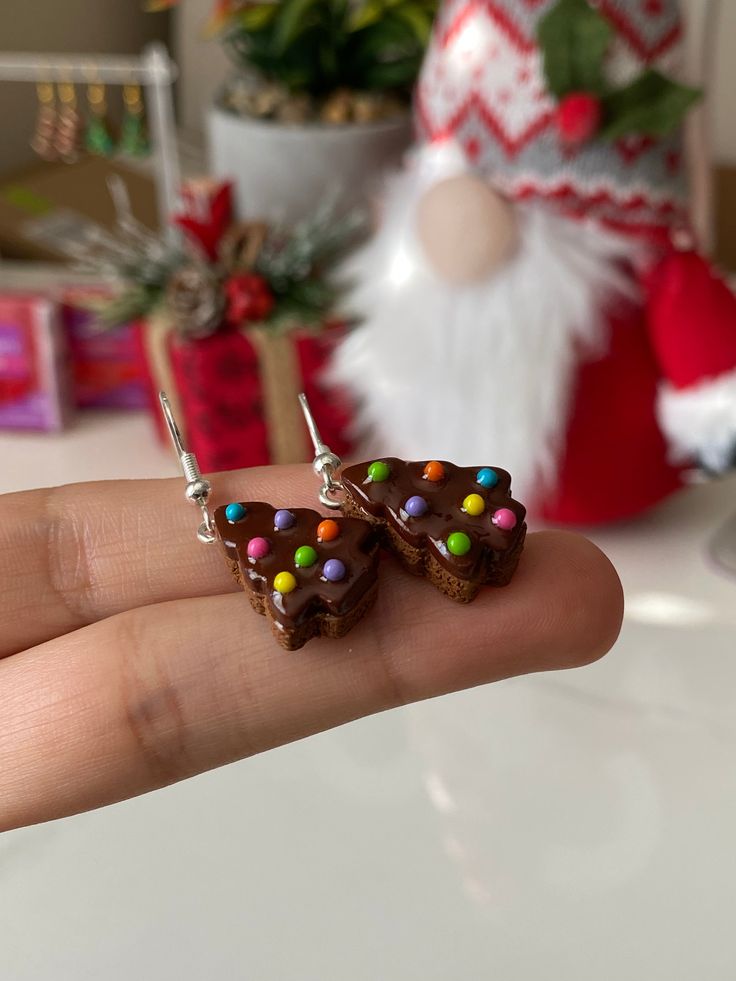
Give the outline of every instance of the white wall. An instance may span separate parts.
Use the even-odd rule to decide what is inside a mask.
[[[716,79],[711,108],[711,129],[715,157],[718,162],[736,165],[736,0],[721,0],[715,56],[716,60]]]

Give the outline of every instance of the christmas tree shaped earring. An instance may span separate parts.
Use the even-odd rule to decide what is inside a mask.
[[[337,479],[340,461],[322,444],[304,395],[298,396],[317,452],[313,468],[322,476],[321,503],[330,508],[340,508],[344,515],[367,520],[377,531],[384,546],[395,555],[407,570],[428,580],[449,597],[464,604],[473,600],[483,585],[507,585],[516,569],[526,536],[525,507],[511,497],[511,474],[497,467],[460,467],[444,461],[407,462],[390,456],[349,467]]]
[[[304,508],[282,509],[267,503],[234,501],[210,511],[209,500],[213,485],[202,477],[194,454],[187,452],[165,393],[159,393],[160,402],[186,481],[186,499],[199,507],[203,518],[196,536],[205,544],[221,543],[231,573],[244,590],[254,610],[268,619],[277,642],[288,651],[299,649],[314,636],[341,638],[371,609],[377,594],[378,533],[373,524],[356,517],[325,518],[315,510]],[[341,462],[325,448],[317,432],[315,440],[315,471],[324,473],[321,460],[326,455],[338,468]]]
[[[85,138],[85,147],[90,154],[101,156],[109,156],[114,148],[114,143],[110,133],[107,118],[107,105],[105,85],[99,81],[90,81],[87,90],[87,99],[90,112]]]
[[[147,132],[143,102],[140,85],[132,80],[129,84],[124,85],[122,90],[124,111],[118,148],[123,154],[133,157],[146,157],[150,152],[150,146]]]

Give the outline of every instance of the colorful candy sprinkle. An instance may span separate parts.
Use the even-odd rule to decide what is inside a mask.
[[[508,531],[512,530],[517,525],[517,518],[514,512],[507,508],[499,508],[494,514],[492,518],[492,523],[501,530]]]
[[[243,519],[246,515],[246,510],[242,504],[238,503],[229,503],[225,510],[225,515],[228,521],[232,523],[235,523]]]
[[[421,517],[427,512],[428,508],[427,502],[422,496],[414,495],[405,501],[404,509],[409,516],[414,517]]]
[[[338,559],[330,559],[325,562],[323,569],[323,574],[325,579],[330,582],[338,582],[344,579],[347,571],[343,562]]]
[[[317,532],[317,537],[319,542],[329,542],[338,538],[340,534],[340,528],[337,522],[332,519],[325,519],[318,525]]]
[[[292,512],[285,510],[277,510],[274,516],[274,525],[275,529],[280,531],[287,530],[295,525],[295,517]]]
[[[271,549],[270,541],[263,537],[254,537],[248,542],[247,549],[247,554],[250,559],[262,559],[270,553]]]
[[[447,547],[450,553],[456,556],[462,556],[468,553],[471,547],[471,541],[468,535],[463,532],[452,532],[447,539]]]
[[[377,483],[386,481],[390,474],[390,468],[388,464],[383,461],[373,461],[368,467],[367,472],[368,476],[372,481]]]
[[[492,468],[484,467],[479,470],[476,476],[477,483],[488,489],[495,487],[499,480],[498,475]]]
[[[274,581],[274,589],[281,594],[287,594],[293,591],[297,585],[297,581],[293,574],[287,571],[282,571],[275,576]]]
[[[310,546],[302,546],[296,549],[294,557],[295,565],[299,568],[306,568],[310,567],[316,563],[318,558],[316,550]]]
[[[428,480],[432,482],[438,482],[445,478],[445,471],[443,465],[437,461],[430,461],[424,466],[423,476]]]
[[[462,506],[466,513],[472,516],[479,516],[485,511],[485,500],[478,494],[474,493],[465,497]]]

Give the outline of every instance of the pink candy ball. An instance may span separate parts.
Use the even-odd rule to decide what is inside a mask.
[[[271,549],[269,541],[265,538],[261,537],[255,537],[250,540],[247,547],[247,554],[250,559],[261,559],[268,555]]]
[[[513,511],[507,508],[500,508],[493,514],[492,521],[495,526],[505,531],[510,531],[517,525],[517,518]]]

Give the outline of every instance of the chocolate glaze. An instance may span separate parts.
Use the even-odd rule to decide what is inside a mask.
[[[339,617],[351,612],[376,582],[378,541],[375,528],[360,519],[339,516],[334,519],[340,528],[340,535],[331,542],[318,542],[317,527],[324,517],[314,510],[302,508],[289,509],[296,520],[291,528],[278,531],[274,529],[274,516],[277,509],[270,504],[259,502],[240,502],[247,513],[242,520],[232,523],[226,518],[224,506],[217,508],[214,514],[215,525],[228,557],[238,563],[244,585],[258,596],[264,596],[272,619],[283,629],[290,631],[320,612]],[[339,582],[327,582],[322,575],[323,563],[331,558],[340,559],[346,566],[346,577]],[[310,545],[317,551],[318,561],[310,568],[296,568],[293,554],[301,545]],[[247,543],[254,537],[264,537],[271,545],[271,551],[263,559],[250,559],[247,554]],[[297,579],[297,587],[291,593],[281,594],[273,589],[274,576],[283,571],[291,572]]]
[[[428,548],[443,568],[458,579],[482,583],[492,578],[493,570],[504,564],[525,532],[525,507],[511,497],[511,476],[507,471],[493,466],[499,480],[495,487],[488,489],[477,483],[476,476],[481,467],[460,467],[441,460],[445,473],[443,480],[432,482],[422,475],[428,461],[408,462],[393,458],[381,457],[382,461],[389,465],[391,472],[386,482],[372,482],[367,473],[369,462],[358,464],[345,469],[340,477],[346,493],[360,509],[388,524],[413,548]],[[453,555],[447,550],[446,539],[453,531],[464,531],[472,541],[470,551],[464,556]],[[492,524],[492,516],[499,508],[509,508],[517,516],[515,529],[506,532]],[[426,515],[411,518],[403,509],[403,504],[414,495],[421,495],[429,505]],[[486,510],[479,516],[471,516],[462,509],[463,500],[471,493],[479,494],[486,503]]]

